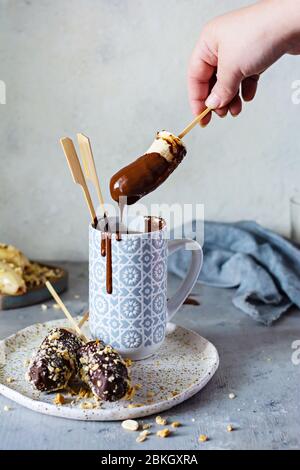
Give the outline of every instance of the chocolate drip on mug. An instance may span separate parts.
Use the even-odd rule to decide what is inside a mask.
[[[112,234],[107,232],[106,235],[106,289],[108,294],[111,294],[113,289],[112,282]]]
[[[106,214],[104,216],[104,223],[105,221],[103,232],[101,232],[101,256],[106,258],[106,290],[108,294],[112,294],[112,238],[111,240],[112,235],[109,229],[109,223]]]
[[[102,232],[101,235],[101,256],[104,257],[106,256],[106,234]]]

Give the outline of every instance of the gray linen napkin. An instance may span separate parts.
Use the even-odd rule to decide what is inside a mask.
[[[204,222],[204,264],[198,280],[203,284],[217,287],[236,288],[233,298],[233,304],[254,319],[266,325],[270,325],[276,320],[294,304],[300,308],[300,249],[279,235],[251,221],[232,223]],[[182,249],[169,258],[169,271],[183,278],[188,270],[191,253]],[[194,221],[192,226],[193,234],[196,226]],[[189,234],[185,232],[185,236],[189,237]]]

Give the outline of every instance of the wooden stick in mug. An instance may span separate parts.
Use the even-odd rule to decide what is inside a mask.
[[[104,215],[106,214],[104,200],[100,186],[94,159],[92,150],[89,138],[82,133],[78,133],[77,136],[79,146],[84,168],[85,176],[88,179],[92,182],[96,190],[99,202],[102,209]]]
[[[93,224],[95,227],[97,224],[97,217],[87,185],[82,170],[75,148],[73,142],[68,136],[64,138],[60,139],[61,144],[69,166],[73,179],[75,183],[80,185],[83,191]]]

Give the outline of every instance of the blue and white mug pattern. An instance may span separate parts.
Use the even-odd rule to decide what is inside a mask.
[[[90,314],[89,321],[92,338],[100,339],[116,348],[123,356],[135,359],[142,359],[151,355],[158,349],[164,340],[167,321],[167,271],[168,243],[165,227],[160,230],[148,233],[122,234],[122,240],[117,242],[115,234],[112,235],[112,280],[113,290],[111,295],[106,292],[106,258],[101,256],[101,231],[89,226],[89,310]],[[197,267],[200,272],[201,264]]]

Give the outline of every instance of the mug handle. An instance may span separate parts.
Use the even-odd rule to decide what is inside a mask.
[[[183,249],[187,243],[194,245],[191,251],[192,256],[190,268],[185,278],[173,296],[168,300],[167,305],[167,321],[170,321],[175,314],[182,305],[185,300],[193,288],[196,282],[202,266],[203,258],[203,254],[202,249],[198,242],[194,240],[188,239],[183,239],[179,240],[172,240],[168,242],[168,257],[180,249]]]

